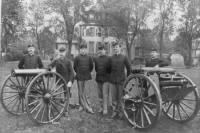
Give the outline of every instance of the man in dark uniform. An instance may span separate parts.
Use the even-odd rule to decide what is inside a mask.
[[[33,45],[31,44],[29,45],[28,46],[28,54],[24,56],[23,57],[20,61],[18,65],[18,68],[23,69],[30,69],[43,68],[43,64],[40,57],[37,55],[35,55],[35,49]]]
[[[49,67],[53,68],[54,67],[56,68],[56,72],[60,74],[65,80],[67,84],[67,87],[71,88],[74,77],[74,73],[71,61],[66,57],[66,49],[63,47],[59,49],[59,51],[57,59],[53,60],[49,65]]]
[[[90,113],[94,113],[92,109],[89,105],[88,100],[86,96],[86,90],[85,85],[87,81],[92,79],[91,74],[91,73],[93,69],[93,62],[91,57],[87,55],[87,45],[81,45],[80,48],[80,53],[76,58],[75,56],[74,63],[74,69],[76,73],[76,77],[78,86],[79,104],[81,105],[79,109],[80,110],[85,109]]]
[[[120,114],[121,109],[120,107],[121,99],[123,95],[123,84],[125,80],[126,76],[128,76],[130,74],[131,70],[131,65],[127,57],[121,54],[121,47],[119,43],[114,43],[113,46],[114,55],[111,58],[111,68],[110,81],[113,85],[115,89],[116,93],[115,92],[114,96],[116,99],[117,104],[116,109],[118,110],[114,110],[112,116],[110,117],[115,117],[119,112]],[[127,73],[126,75],[125,73],[125,68]]]
[[[170,63],[170,61],[166,59],[161,58],[160,59],[159,54],[156,49],[152,49],[151,54],[150,52],[150,57],[151,58],[147,59],[146,63],[146,67],[161,67],[168,66]]]
[[[105,116],[108,112],[108,108],[107,110],[108,104],[108,89],[109,85],[108,81],[109,83],[110,66],[110,58],[107,56],[106,55],[105,46],[104,45],[100,45],[98,48],[98,57],[94,58],[95,67],[96,73],[96,80],[98,88],[97,89],[99,98],[102,100],[103,98],[103,113]]]

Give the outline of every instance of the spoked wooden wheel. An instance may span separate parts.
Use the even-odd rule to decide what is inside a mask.
[[[1,90],[1,103],[4,109],[11,114],[16,115],[21,115],[25,113],[26,112],[25,107],[25,92],[28,85],[32,77],[20,76],[15,76],[9,75],[4,82],[2,87]]]
[[[199,95],[198,90],[196,86],[192,80],[186,76],[182,74],[178,74],[177,76],[182,77],[181,82],[182,82],[182,86],[180,87],[173,88],[166,91],[163,96],[163,111],[166,116],[171,119],[175,121],[183,123],[192,120],[197,114],[199,110]],[[170,95],[173,93],[175,95]]]
[[[66,83],[62,76],[57,73],[52,72],[48,72],[46,73],[42,73],[35,77],[32,81],[28,87],[26,94],[26,105],[27,113],[30,119],[34,121],[35,123],[40,124],[52,123],[54,121],[60,118],[69,104],[69,91],[66,85]]]
[[[158,89],[155,83],[148,77],[144,75],[139,74],[135,74],[128,77],[129,78],[125,81],[124,86],[125,93],[122,99],[122,109],[124,114],[126,118],[129,122],[131,124],[138,129],[147,129],[152,127],[156,123],[160,116],[161,108],[161,102],[162,102],[160,94]]]

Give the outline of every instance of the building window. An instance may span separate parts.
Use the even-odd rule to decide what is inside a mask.
[[[101,42],[97,42],[96,45],[96,52],[98,52],[98,48],[102,43]]]
[[[106,51],[109,56],[111,53],[110,48],[110,44],[107,42],[105,42]]]
[[[86,36],[94,37],[95,35],[95,28],[93,27],[88,27],[90,28],[86,28]]]
[[[101,37],[103,35],[101,33],[102,31],[100,27],[96,28],[96,36]]]
[[[94,41],[89,41],[89,54],[94,54]]]

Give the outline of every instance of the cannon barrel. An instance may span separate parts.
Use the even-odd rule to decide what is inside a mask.
[[[166,67],[133,67],[132,70],[134,72],[141,72],[139,71],[147,72],[151,72],[149,73],[153,72],[168,73],[172,73],[176,71],[172,68]]]
[[[12,69],[11,72],[12,75],[36,75],[40,73],[46,72],[49,70],[45,69]]]

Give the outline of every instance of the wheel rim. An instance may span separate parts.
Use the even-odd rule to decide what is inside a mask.
[[[126,81],[124,86],[126,95],[123,98],[123,100],[122,105],[124,114],[130,124],[137,128],[142,129],[146,129],[152,127],[157,121],[159,119],[161,107],[161,98],[158,89],[153,81],[149,78],[143,75],[134,75]],[[148,91],[146,91],[147,89],[148,87]],[[143,83],[147,82],[146,83],[146,84]]]
[[[26,78],[28,77],[14,76],[9,75],[6,79],[2,87],[1,92],[1,102],[4,109],[11,114],[16,115],[21,115],[25,113],[26,113],[25,106],[25,94],[26,88],[29,82],[30,81]]]
[[[177,94],[175,97],[168,99],[170,98],[166,98],[166,95],[163,95],[165,100],[163,103],[163,111],[166,116],[171,119],[178,122],[187,122],[191,120],[197,115],[199,108],[199,98],[197,88],[196,88],[194,83],[189,78],[184,75],[180,74],[177,75],[183,77],[183,80],[186,81],[187,84],[184,86],[186,86],[185,90],[182,86],[182,88],[180,88],[179,92],[176,92]],[[184,95],[179,98],[178,96],[179,96],[178,94],[182,94]],[[183,92],[184,91],[186,92]]]
[[[50,123],[58,119],[62,114],[65,110],[65,108],[69,103],[68,104],[69,98],[69,92],[67,89],[65,81],[60,75],[56,73],[49,72],[47,73],[41,74],[34,78],[32,82],[30,84],[27,91],[26,96],[26,106],[28,114],[28,115],[34,122],[42,124],[49,123]]]

